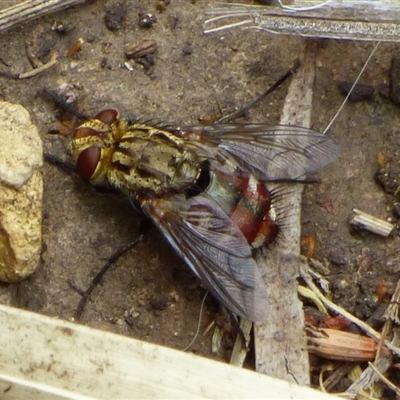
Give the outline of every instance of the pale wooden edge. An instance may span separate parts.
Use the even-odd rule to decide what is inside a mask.
[[[27,0],[8,8],[0,9],[0,32],[2,32],[19,25],[24,24],[28,21],[56,12],[63,10],[69,7],[84,3],[87,0]]]
[[[21,398],[38,399],[111,399],[155,399],[228,398],[235,399],[254,398],[277,399],[331,399],[335,397],[304,387],[187,353],[144,342],[10,307],[0,305],[0,388],[1,398],[5,400]]]

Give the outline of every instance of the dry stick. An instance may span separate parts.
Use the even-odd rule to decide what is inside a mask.
[[[240,367],[242,367],[248,352],[248,347],[250,340],[250,334],[253,323],[246,319],[242,318],[240,321],[240,329],[242,330],[246,343],[246,347],[243,347],[243,344],[239,334],[237,335],[232,353],[231,355],[230,364]]]
[[[304,316],[301,303],[297,295],[297,277],[299,273],[298,259],[300,244],[300,215],[302,184],[292,188],[290,196],[284,199],[287,208],[293,211],[287,222],[291,228],[283,238],[282,246],[274,246],[270,248],[266,259],[257,258],[258,263],[269,289],[269,297],[268,322],[255,324],[256,371],[303,385],[309,385],[309,366],[304,325]],[[315,74],[315,57],[317,46],[316,41],[306,41],[302,53],[304,59],[298,72],[293,78],[289,87],[281,119],[281,124],[310,127],[313,90]]]
[[[379,344],[377,352],[376,359],[378,359],[380,355],[386,338],[388,334],[393,328],[393,324],[398,327],[400,324],[400,316],[399,312],[400,308],[400,280],[398,280],[395,291],[387,308],[383,316],[386,321],[383,328],[381,336],[381,340]]]
[[[0,32],[2,32],[36,18],[62,10],[66,8],[86,2],[86,0],[29,0],[8,8],[0,10]]]
[[[381,374],[391,367],[393,360],[393,356],[391,353],[386,356],[382,356],[374,362],[374,368],[370,366],[364,370],[359,378],[347,389],[345,393],[353,398],[355,398],[357,394],[369,388],[373,383],[377,381],[380,377],[376,372],[377,369]],[[394,331],[394,335],[392,340],[390,344],[393,347],[399,346],[400,342],[400,335]],[[387,347],[391,348],[389,347],[386,342]]]
[[[375,367],[373,363],[369,362],[368,364],[370,368],[372,368],[382,382],[384,383],[392,390],[396,393],[397,398],[400,398],[400,389],[397,387],[390,381]]]
[[[338,368],[333,371],[325,381],[321,382],[321,379],[320,382],[320,387],[324,392],[329,393],[333,391],[333,390],[340,381],[354,368],[354,364],[352,363],[345,362],[338,367]]]
[[[51,57],[50,61],[44,64],[42,64],[36,68],[24,73],[19,74],[18,77],[20,79],[25,79],[33,77],[37,75],[54,67],[57,63],[57,58],[58,54],[54,51],[51,56]]]
[[[351,314],[341,307],[329,300],[325,297],[314,283],[311,277],[304,267],[300,265],[300,273],[302,277],[305,281],[308,286],[323,303],[330,309],[336,313],[343,316],[350,321],[356,325],[364,331],[371,337],[378,341],[381,339],[381,335],[367,324]],[[389,342],[385,341],[385,346],[393,352],[400,356],[400,348],[395,346]]]

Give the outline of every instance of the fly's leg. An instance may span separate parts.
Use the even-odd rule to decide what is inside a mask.
[[[283,75],[270,87],[263,93],[245,106],[234,112],[226,116],[219,119],[214,123],[222,123],[231,121],[237,118],[242,117],[246,115],[249,109],[255,106],[264,99],[267,95],[271,93],[275,90],[281,85],[291,76],[296,73],[300,66],[299,60],[296,60],[293,66]]]
[[[124,254],[129,250],[134,247],[143,240],[144,235],[140,234],[135,240],[122,246],[108,258],[107,257],[106,262],[99,271],[91,282],[88,288],[83,292],[79,290],[75,287],[72,288],[79,292],[82,296],[77,308],[74,317],[76,321],[80,319],[85,308],[87,302],[91,294],[103,277],[110,267]]]
[[[87,302],[91,294],[103,277],[108,270],[121,256],[141,242],[143,238],[152,225],[149,219],[143,218],[140,223],[138,231],[140,232],[135,240],[120,247],[109,257],[107,258],[105,263],[96,275],[91,282],[89,286],[86,290],[82,290],[76,287],[76,285],[70,282],[70,286],[82,296],[77,308],[74,317],[76,321],[80,319],[85,308]],[[131,204],[135,207],[135,203]]]

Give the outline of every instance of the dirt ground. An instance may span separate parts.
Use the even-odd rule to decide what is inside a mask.
[[[46,152],[68,159],[64,140],[47,134],[49,129],[60,128],[56,106],[40,93],[45,88],[56,90],[67,85],[69,95],[77,97],[77,106],[81,112],[92,115],[105,108],[117,108],[123,115],[178,124],[199,124],[199,118],[229,113],[255,98],[290,68],[298,53],[302,38],[274,36],[260,32],[235,30],[209,35],[203,34],[205,14],[211,2],[174,0],[160,13],[156,8],[157,1],[140,0],[93,2],[37,20],[0,35],[1,70],[16,73],[32,69],[24,46],[28,40],[31,51],[45,61],[51,50],[59,52],[59,61],[56,67],[28,80],[0,77],[0,95],[2,99],[21,104],[27,108],[42,134]],[[329,132],[342,148],[340,160],[320,173],[321,183],[306,186],[303,204],[303,235],[316,235],[315,257],[327,266],[335,301],[360,318],[367,319],[383,308],[376,300],[377,282],[385,282],[391,295],[400,276],[398,230],[386,239],[352,229],[348,223],[353,207],[383,218],[395,218],[391,212],[394,196],[388,195],[375,183],[374,176],[378,169],[377,154],[380,150],[395,169],[398,164],[400,114],[397,106],[378,94],[380,86],[388,81],[392,57],[399,50],[395,44],[381,44],[361,80],[375,89],[373,99],[347,103]],[[85,288],[109,255],[119,247],[135,239],[141,218],[124,196],[98,192],[77,176],[46,163],[43,172],[45,182],[42,261],[35,274],[19,284],[0,284],[0,302],[63,319],[71,319],[81,297],[70,285]],[[191,341],[196,331],[205,290],[153,226],[142,242],[119,259],[94,291],[82,317],[81,323],[183,350]],[[371,43],[320,40],[319,45],[312,128],[323,131],[345,98],[337,87],[337,81],[353,82],[373,47]],[[218,354],[211,354],[212,329],[203,335],[206,328],[219,313],[218,304],[208,296],[203,311],[199,335],[191,348],[194,353],[223,360],[229,358],[231,342],[227,339]],[[286,84],[249,112],[248,121],[277,123],[287,88]],[[153,57],[126,65],[125,49],[148,39],[156,41],[157,49]],[[118,11],[119,4],[123,5],[126,15],[118,30],[111,31],[106,27],[104,16],[108,10]],[[156,15],[157,21],[150,28],[139,27],[139,13]],[[78,38],[84,39],[81,50],[69,57],[65,53]],[[54,27],[63,25],[65,32],[58,32]]]

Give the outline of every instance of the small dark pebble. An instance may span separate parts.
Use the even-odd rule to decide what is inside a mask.
[[[176,15],[173,15],[169,17],[169,26],[171,30],[172,30],[176,29],[178,25],[179,19]]]
[[[107,57],[102,57],[100,61],[100,66],[101,68],[105,68],[107,65]]]
[[[56,42],[55,38],[53,37],[46,37],[41,43],[38,49],[35,54],[36,58],[40,60],[44,64],[48,62],[51,57],[51,52],[53,49]]]
[[[151,14],[145,14],[141,12],[139,14],[139,27],[144,28],[151,28],[156,21],[157,23],[157,19],[155,15]]]
[[[397,202],[393,204],[392,211],[394,215],[396,218],[400,218],[400,203],[398,202]]]
[[[136,321],[136,320],[133,316],[129,315],[125,317],[125,319],[126,323],[130,326],[134,326]]]
[[[356,317],[364,320],[370,318],[376,308],[376,303],[369,297],[362,296],[356,300],[356,303],[355,308],[353,313]]]
[[[150,304],[153,310],[157,310],[161,311],[166,309],[168,306],[168,296],[164,294],[161,294],[161,295],[154,297],[151,299]]]
[[[69,32],[72,28],[67,26],[62,23],[58,24],[54,24],[51,29],[55,32],[61,35],[64,35]]]
[[[149,54],[136,60],[136,62],[142,65],[145,70],[149,70],[155,63],[154,55],[153,54]]]
[[[346,265],[347,262],[345,258],[336,250],[335,251],[331,251],[328,255],[328,259],[331,263],[335,265],[340,266]]]
[[[390,99],[396,104],[400,104],[400,57],[398,56],[394,56],[392,60],[392,63],[390,73]]]
[[[380,185],[387,194],[395,194],[400,184],[400,170],[382,168],[376,173],[375,178],[376,182]]]
[[[349,100],[354,102],[364,100],[369,100],[373,99],[374,95],[374,88],[370,85],[358,83],[354,88],[349,97]],[[354,84],[350,82],[338,81],[337,84],[339,89],[344,96],[347,96],[353,85]]]
[[[387,308],[387,304],[379,304],[369,317],[366,322],[373,328],[377,330],[380,330],[385,322],[385,319],[384,314]]]
[[[379,94],[382,98],[386,99],[390,99],[390,88],[389,84],[385,83],[381,83],[379,87]]]
[[[121,27],[126,14],[126,10],[123,4],[119,3],[118,4],[114,6],[106,12],[104,19],[105,24],[107,28],[111,31],[116,31],[120,29]]]
[[[191,55],[193,53],[193,49],[191,45],[190,44],[186,44],[183,48],[182,51],[183,55]]]

